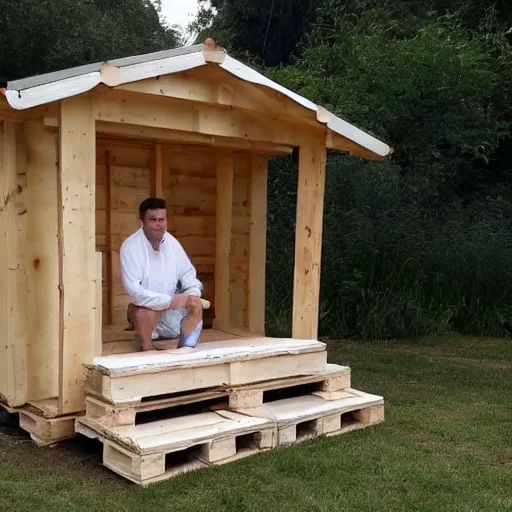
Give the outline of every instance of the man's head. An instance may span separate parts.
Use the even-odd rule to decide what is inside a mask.
[[[164,199],[150,197],[146,199],[140,204],[139,209],[140,219],[142,223],[142,226],[147,238],[152,242],[159,242],[162,238],[167,229],[167,222],[166,203]]]

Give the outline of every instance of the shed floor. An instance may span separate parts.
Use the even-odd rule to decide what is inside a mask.
[[[112,325],[103,327],[103,349],[102,356],[135,352],[139,352],[138,344],[134,341],[135,331],[127,331],[123,326],[115,325]],[[209,329],[204,329],[200,338],[200,343],[207,342],[229,340],[248,338],[256,336],[249,332],[234,328],[232,329],[228,328],[225,330],[211,328]]]

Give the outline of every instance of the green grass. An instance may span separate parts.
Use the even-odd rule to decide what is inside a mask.
[[[87,441],[78,439],[53,448],[37,449],[28,440],[0,437],[0,511],[159,511],[307,512],[372,511],[511,511],[512,505],[512,341],[451,337],[419,339],[413,342],[329,342],[330,361],[351,366],[353,387],[385,396],[386,402],[386,423],[333,438],[320,439],[241,460],[231,464],[187,474],[144,489],[128,482],[102,467],[100,452],[93,450]]]

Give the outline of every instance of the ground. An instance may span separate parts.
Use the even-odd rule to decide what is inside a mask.
[[[78,439],[53,448],[37,449],[26,439],[1,435],[0,440],[0,511],[117,511],[241,512],[362,511],[512,511],[512,341],[449,336],[404,342],[329,342],[329,361],[352,366],[353,387],[385,396],[386,402],[386,423],[334,438],[313,440],[296,446],[262,454],[224,466],[191,473],[145,489],[125,481],[101,466],[100,453],[94,443]]]

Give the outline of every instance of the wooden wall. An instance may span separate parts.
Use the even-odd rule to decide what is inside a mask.
[[[97,191],[96,234],[97,250],[103,252],[104,271],[103,302],[103,324],[126,325],[126,307],[129,300],[120,283],[118,260],[118,252],[122,241],[139,228],[138,207],[141,201],[150,195],[156,159],[154,145],[135,145],[118,141],[97,140]],[[215,294],[214,283],[216,216],[216,171],[214,150],[189,146],[166,146],[161,186],[168,206],[168,229],[180,242],[196,267],[198,275],[204,286],[203,296],[213,302]],[[238,152],[234,157],[233,212],[231,255],[231,322],[234,327],[248,327],[248,285],[250,206],[250,172],[251,154]],[[205,325],[209,325],[211,316],[216,308],[214,303],[212,310],[205,313]]]

